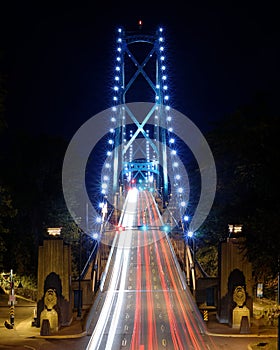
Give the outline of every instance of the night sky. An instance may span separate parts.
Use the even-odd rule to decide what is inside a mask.
[[[167,48],[166,55],[168,60],[171,106],[188,116],[203,131],[207,131],[217,121],[253,100],[255,95],[260,92],[266,93],[275,109],[279,98],[280,69],[279,30],[279,13],[276,8],[276,2],[209,2],[201,3],[174,1],[161,3],[131,1],[128,6],[121,2],[112,2],[80,1],[75,2],[47,1],[2,1],[0,7],[1,69],[8,76],[6,86],[8,93],[6,118],[10,129],[26,129],[36,133],[46,133],[71,138],[79,127],[93,115],[110,107],[112,103],[113,70],[115,59],[115,49],[116,31],[119,26],[123,26],[125,30],[136,29],[139,18],[143,21],[143,32],[147,29],[156,30],[160,25],[164,28]]]

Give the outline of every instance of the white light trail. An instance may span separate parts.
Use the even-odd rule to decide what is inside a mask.
[[[111,321],[105,349],[108,350],[112,349],[113,344],[122,307],[124,297],[125,285],[129,263],[130,250],[127,248],[131,247],[132,233],[130,230],[122,232],[119,237],[119,240],[116,244],[117,250],[108,290],[106,296],[100,315],[93,333],[86,349],[87,350],[96,350],[100,348],[104,333],[110,316]],[[125,209],[121,218],[119,224],[123,226],[129,226],[134,224],[137,204],[138,190],[135,187],[128,192],[125,203]],[[110,315],[112,311],[115,296],[117,296],[116,304],[111,318]],[[102,287],[103,289],[104,280],[102,282]]]

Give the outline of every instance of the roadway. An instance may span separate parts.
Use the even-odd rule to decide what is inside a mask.
[[[125,230],[117,230],[108,261],[107,270],[101,285],[102,298],[102,306],[99,304],[99,315],[86,350],[105,349],[122,349],[139,350],[162,349],[194,349],[207,350],[217,348],[210,337],[206,335],[205,325],[191,293],[186,285],[181,271],[169,240],[165,232],[159,229],[163,223],[152,194],[147,191],[139,191],[135,188],[129,191],[124,205],[124,209],[118,226],[125,227]],[[147,229],[140,227],[147,224]]]

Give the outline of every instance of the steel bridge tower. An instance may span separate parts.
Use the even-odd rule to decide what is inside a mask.
[[[146,188],[157,187],[161,192],[165,204],[168,198],[167,150],[167,141],[168,133],[172,131],[170,124],[171,118],[169,114],[169,99],[167,83],[167,72],[163,28],[159,28],[155,33],[143,33],[141,24],[139,21],[139,30],[132,32],[127,32],[122,28],[118,28],[116,44],[116,63],[114,69],[113,104],[111,121],[114,127],[113,170],[113,192],[124,189],[126,185],[130,185],[137,181],[142,183]],[[139,95],[143,95],[145,89],[147,98],[143,102],[152,102],[151,107],[140,116],[135,114],[130,108],[130,103],[139,101]]]

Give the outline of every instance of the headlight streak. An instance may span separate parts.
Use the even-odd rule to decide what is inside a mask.
[[[157,236],[162,233],[155,229],[144,231],[128,229],[120,233],[116,233],[117,241],[114,247],[115,254],[115,260],[111,261],[112,271],[107,294],[95,329],[88,345],[87,350],[105,349],[110,350],[123,346],[123,340],[131,350],[157,348],[161,344],[175,350],[186,348],[192,348],[196,350],[205,350],[209,348],[205,339],[206,332],[204,323],[191,295],[190,291],[180,284],[180,269],[172,252],[167,233],[161,240]],[[126,225],[135,225],[141,223],[149,225],[154,222],[160,225],[161,216],[152,194],[148,191],[134,192],[130,191],[126,199],[121,224]],[[128,279],[131,254],[134,245],[132,237],[136,238],[137,246],[137,260],[132,264],[137,267],[134,271],[135,277],[135,303],[133,323],[127,326],[131,329],[122,340],[118,331],[122,324],[127,295],[126,284]],[[163,321],[158,321],[158,305],[161,305],[161,312],[166,314],[166,321],[167,333],[159,328]],[[148,208],[148,216],[139,214],[139,209]],[[211,343],[211,348],[215,349],[215,344]],[[139,199],[135,202],[136,193]],[[151,261],[156,263],[152,268]],[[104,334],[107,328],[109,333]],[[127,335],[131,333],[131,339]],[[151,260],[153,254],[155,259]],[[157,282],[153,282],[156,277]]]
[[[130,250],[128,249],[131,245],[132,234],[130,230],[126,230],[120,235],[117,244],[115,240],[117,236],[117,233],[114,240],[115,244],[116,254],[113,269],[104,304],[92,336],[87,346],[87,350],[92,350],[99,349],[101,344],[105,329],[109,319],[114,302],[114,298],[117,298],[116,303],[111,321],[105,349],[108,350],[112,349],[119,320],[119,316],[122,308],[125,291],[125,285],[127,278],[127,273],[129,262]],[[127,214],[125,209],[119,222],[120,225],[124,225],[133,224],[134,222],[137,211],[136,211],[138,191],[134,189],[129,191],[125,203],[125,208],[129,209]],[[104,282],[103,281],[102,287],[103,289]]]

